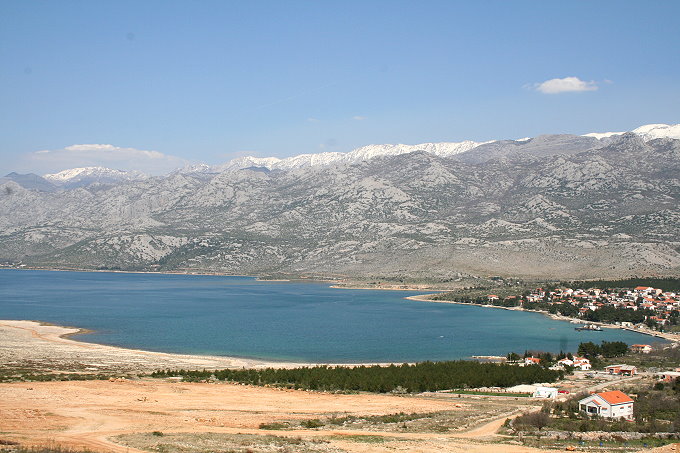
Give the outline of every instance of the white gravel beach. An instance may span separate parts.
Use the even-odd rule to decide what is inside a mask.
[[[0,368],[25,369],[37,372],[47,372],[132,373],[143,373],[161,369],[207,369],[281,367],[294,367],[308,364],[285,362],[272,362],[230,357],[173,354],[130,349],[76,341],[67,337],[84,331],[78,328],[50,325],[34,321],[0,320]]]

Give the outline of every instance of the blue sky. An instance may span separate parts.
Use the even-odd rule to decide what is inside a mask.
[[[0,3],[0,174],[12,171],[46,173],[76,166],[101,164],[123,169],[135,167],[158,174],[186,162],[219,163],[241,155],[285,156],[322,151],[346,151],[370,143],[409,143],[517,138],[547,133],[577,133],[629,130],[646,123],[680,123],[680,1],[547,2],[543,1],[241,1],[4,1]]]

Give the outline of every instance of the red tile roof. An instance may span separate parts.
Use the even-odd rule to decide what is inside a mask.
[[[621,391],[615,390],[616,391],[611,391],[599,393],[596,394],[602,398],[610,404],[620,404],[624,403],[633,402],[633,400],[627,395]]]

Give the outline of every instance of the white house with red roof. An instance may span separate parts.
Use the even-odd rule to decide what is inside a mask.
[[[634,289],[635,293],[648,295],[655,294],[653,295],[661,294],[663,290],[659,289],[656,289],[652,287],[647,287],[639,286]]]
[[[589,359],[582,357],[574,357],[573,359],[565,358],[558,361],[557,364],[563,367],[566,366],[574,367],[583,371],[589,371],[592,367]]]
[[[526,357],[525,360],[525,365],[539,365],[540,363],[540,358],[528,357]]]
[[[634,344],[630,347],[632,352],[640,353],[644,353],[649,354],[652,350],[652,349],[651,345],[645,344]]]
[[[591,370],[592,367],[590,362],[588,358],[582,357],[575,357],[574,360],[574,367],[579,369],[583,371],[586,371]]]
[[[589,415],[615,419],[622,418],[626,420],[634,420],[634,415],[633,408],[634,402],[630,397],[621,391],[616,390],[607,392],[595,393],[579,401],[579,409]]]

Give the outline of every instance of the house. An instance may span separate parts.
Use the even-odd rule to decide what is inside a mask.
[[[590,362],[588,358],[582,357],[575,357],[573,366],[583,371],[587,371],[591,370],[592,367]]]
[[[639,353],[643,353],[647,354],[651,352],[653,350],[652,349],[651,345],[643,344],[635,344],[631,345],[631,351],[634,352]]]
[[[633,420],[633,409],[634,401],[627,395],[620,391],[609,391],[607,392],[595,393],[583,399],[579,400],[579,409],[589,415],[615,419],[620,418],[627,420]]]
[[[662,293],[663,291],[660,289],[656,289],[652,287],[647,287],[639,286],[634,289],[634,290],[637,294],[652,295],[657,295]]]
[[[635,288],[634,291],[638,293],[643,293],[647,294],[650,293],[655,290],[654,289],[653,287],[649,287],[639,286]]]
[[[540,358],[528,357],[526,357],[525,360],[525,365],[539,365],[540,363]]]
[[[618,365],[612,365],[605,367],[605,371],[610,374],[626,376],[632,376],[637,374],[637,370],[635,366],[622,364]]]
[[[570,358],[563,358],[557,362],[557,365],[559,365],[563,367],[567,366],[571,367],[574,366],[574,361],[569,359]]]
[[[557,362],[557,365],[563,368],[566,366],[573,367],[580,370],[585,371],[592,369],[589,359],[582,357],[574,357],[573,360],[566,358],[562,359]]]
[[[662,381],[667,383],[671,383],[678,379],[680,376],[680,372],[678,371],[666,371],[662,372],[656,373],[657,377]]]
[[[558,394],[558,390],[557,388],[538,386],[535,390],[532,395],[533,398],[548,398],[552,399],[556,398]]]

